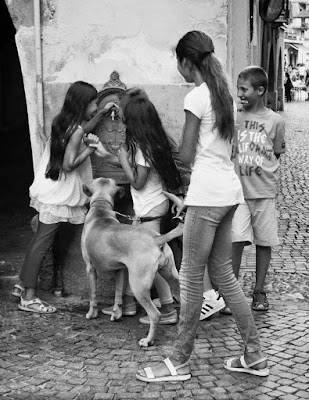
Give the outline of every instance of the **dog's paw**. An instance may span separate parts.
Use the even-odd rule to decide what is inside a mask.
[[[116,322],[120,320],[122,317],[122,312],[117,313],[119,312],[115,313],[114,312],[111,316],[110,320],[112,321],[116,321]]]
[[[86,313],[86,318],[89,319],[94,319],[98,317],[98,310],[89,310],[87,314]]]
[[[154,345],[154,340],[148,341],[148,339],[146,338],[142,338],[139,342],[139,346],[142,347],[149,347]]]

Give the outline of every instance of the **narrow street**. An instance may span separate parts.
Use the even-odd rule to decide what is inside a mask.
[[[177,326],[158,326],[156,345],[145,349],[139,349],[138,341],[146,332],[148,327],[137,322],[143,311],[140,307],[136,316],[123,318],[119,323],[110,322],[108,316],[101,314],[97,320],[87,321],[88,299],[75,297],[54,297],[51,293],[41,292],[42,298],[58,306],[58,312],[52,315],[41,315],[23,312],[18,309],[18,302],[9,294],[20,269],[26,247],[31,237],[30,219],[34,213],[30,209],[26,211],[0,215],[1,226],[0,271],[0,399],[18,399],[41,400],[45,399],[104,400],[146,399],[245,400],[300,400],[309,399],[309,171],[309,102],[295,101],[285,105],[285,110],[282,114],[286,122],[286,154],[281,157],[281,176],[278,209],[279,232],[281,244],[274,249],[266,286],[271,309],[266,313],[253,312],[271,371],[269,377],[263,378],[228,372],[223,367],[223,359],[242,354],[241,340],[233,317],[217,314],[207,321],[201,322],[191,362],[192,379],[187,382],[148,384],[136,380],[135,374],[139,366],[145,366],[167,354],[176,334]],[[249,246],[244,252],[241,282],[250,305],[252,286],[255,275],[255,246]],[[111,305],[110,289],[107,295],[103,293],[100,306]]]

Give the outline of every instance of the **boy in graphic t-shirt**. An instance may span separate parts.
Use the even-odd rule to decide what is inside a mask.
[[[278,114],[264,106],[263,98],[268,86],[268,78],[266,73],[261,67],[249,66],[239,74],[237,82],[237,93],[242,109],[237,113],[236,130],[232,159],[243,187],[245,202],[239,205],[234,216],[232,228],[233,254],[233,270],[238,279],[244,246],[254,242],[256,246],[256,281],[253,294],[252,309],[258,311],[267,311],[269,306],[264,288],[264,284],[271,258],[271,246],[279,244],[277,228],[276,209],[277,186],[279,178],[279,163],[278,159],[285,150],[285,125],[282,117]]]

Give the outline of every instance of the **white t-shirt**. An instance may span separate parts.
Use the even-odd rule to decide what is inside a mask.
[[[222,139],[217,129],[213,130],[213,126],[215,118],[211,104],[210,93],[207,85],[204,83],[195,88],[186,95],[184,102],[184,110],[189,111],[201,120],[197,145],[195,159],[192,165],[192,171],[190,183],[187,195],[185,200],[185,204],[191,206],[206,206],[221,207],[235,205],[244,201],[242,187],[231,160],[232,144],[228,141]]]
[[[163,191],[162,183],[160,177],[152,167],[149,164],[145,159],[140,149],[137,149],[135,157],[135,164],[150,168],[150,170],[145,184],[143,188],[139,190],[134,189],[131,185],[131,188],[130,186],[133,203],[134,212],[136,216],[141,217],[147,215],[152,209],[160,204],[166,200],[166,198],[162,191]]]

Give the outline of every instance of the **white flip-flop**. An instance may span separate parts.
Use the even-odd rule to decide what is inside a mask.
[[[178,370],[186,366],[188,366],[188,362],[182,364],[175,367],[172,363],[169,358],[165,358],[167,359],[163,360],[170,373],[170,375],[163,376],[159,377],[155,377],[155,376],[150,366],[142,369],[146,375],[146,376],[137,373],[136,376],[137,379],[146,382],[159,382],[178,381],[182,381],[189,380],[191,377],[191,373],[183,374],[178,374],[177,370]]]
[[[241,358],[235,357],[224,361],[224,368],[230,371],[237,372],[247,373],[253,375],[264,377],[269,375],[269,368],[259,369],[253,369],[252,367],[259,364],[260,363],[267,360],[266,356],[256,361],[249,364],[248,365],[245,361],[244,356],[239,357]],[[239,359],[240,362],[242,367],[232,367],[233,362]]]

